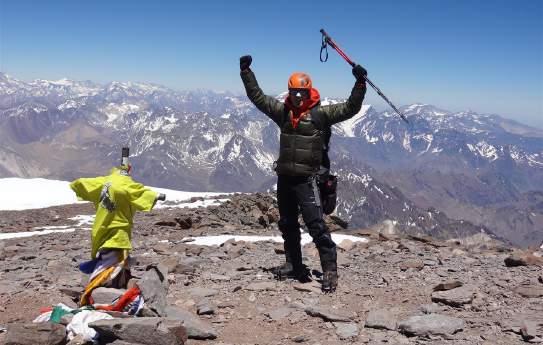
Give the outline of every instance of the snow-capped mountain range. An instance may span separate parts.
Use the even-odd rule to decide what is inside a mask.
[[[191,191],[251,191],[270,189],[275,181],[272,166],[278,151],[278,129],[243,96],[202,90],[178,91],[150,83],[114,82],[104,85],[69,80],[24,82],[0,73],[0,177],[14,176],[49,177],[67,180],[82,176],[102,174],[119,161],[120,147],[129,145],[135,176],[145,184]],[[430,105],[412,104],[401,108],[410,121],[408,127],[391,111],[380,112],[370,105],[364,105],[360,112],[351,119],[333,127],[331,158],[344,179],[354,175],[359,179],[370,170],[374,181],[397,186],[418,205],[424,208],[435,206],[460,219],[467,207],[475,206],[477,212],[468,212],[468,219],[475,221],[487,216],[489,207],[524,200],[527,193],[543,190],[543,131],[494,115],[483,115],[471,111],[451,112]],[[364,197],[360,197],[341,207],[340,213],[351,213]],[[540,224],[543,208],[537,208],[534,216],[526,215],[528,223]],[[344,100],[324,98],[322,104],[338,103]],[[505,230],[496,232],[504,237]],[[483,225],[494,225],[483,221]]]

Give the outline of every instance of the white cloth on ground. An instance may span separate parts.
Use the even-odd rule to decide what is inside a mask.
[[[84,340],[96,342],[98,336],[97,332],[93,329],[87,326],[89,323],[100,320],[107,319],[114,319],[111,315],[98,311],[90,310],[84,310],[74,315],[70,323],[68,324],[66,329],[68,333],[68,340],[72,340],[76,335],[82,335]]]

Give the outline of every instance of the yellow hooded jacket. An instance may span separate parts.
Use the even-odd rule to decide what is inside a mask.
[[[113,168],[109,176],[101,176],[93,178],[81,178],[72,182],[70,186],[79,199],[95,203],[96,215],[92,230],[92,246],[91,257],[95,259],[99,250],[104,248],[132,250],[131,241],[131,231],[133,223],[133,218],[137,210],[144,211],[150,211],[153,207],[157,197],[157,193],[136,182],[128,175],[122,175],[120,168]]]

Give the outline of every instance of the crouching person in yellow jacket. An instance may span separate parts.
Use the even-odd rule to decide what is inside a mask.
[[[85,288],[80,300],[80,306],[93,304],[91,293],[97,287],[125,288],[130,276],[128,261],[128,252],[132,249],[131,242],[131,231],[133,224],[133,217],[137,211],[150,211],[154,206],[157,200],[165,200],[164,194],[159,194],[134,181],[130,175],[130,165],[126,164],[112,169],[109,175],[90,178],[79,178],[69,185],[80,199],[94,203],[96,210],[96,215],[91,234],[92,246],[91,254],[92,260],[81,264],[79,269],[90,276],[89,282]]]

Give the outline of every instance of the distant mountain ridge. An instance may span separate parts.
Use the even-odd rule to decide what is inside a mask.
[[[243,96],[202,90],[192,91],[176,91],[154,84],[113,82],[103,86],[89,81],[80,82],[63,79],[56,81],[37,80],[28,84],[0,73],[0,176],[42,176],[68,180],[81,176],[103,174],[113,164],[117,164],[120,146],[130,145],[135,176],[146,184],[195,191],[251,191],[269,189],[276,181],[271,167],[278,153],[278,129]],[[361,111],[351,119],[333,127],[331,154],[335,169],[359,178],[370,169],[372,178],[387,186],[396,186],[421,209],[434,207],[458,219],[467,219],[519,244],[543,240],[543,208],[525,193],[543,191],[543,131],[494,115],[485,115],[472,112],[450,112],[427,104],[412,104],[401,108],[411,122],[408,127],[390,111],[380,112],[370,105],[364,105]],[[355,215],[355,205],[360,205],[365,189],[358,183],[351,187],[360,189],[358,197],[344,198],[339,211],[351,218],[354,224],[367,226],[367,219],[386,219],[371,216],[373,211],[364,210]],[[505,221],[497,210],[505,207],[514,213],[515,224]],[[404,219],[399,208],[395,214],[385,215],[391,219]],[[322,104],[341,102],[341,99],[323,98]]]

